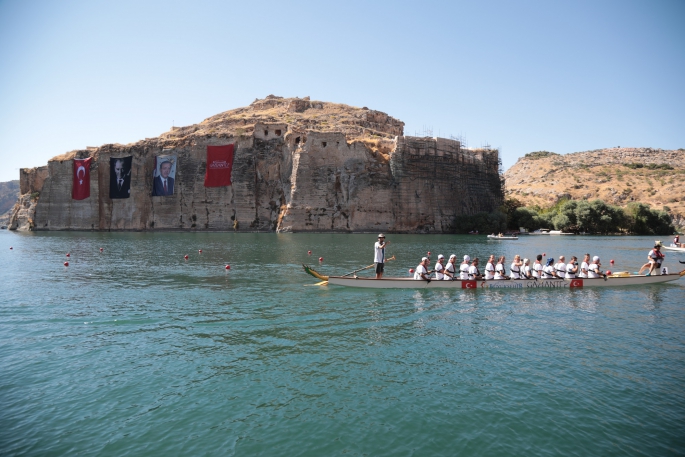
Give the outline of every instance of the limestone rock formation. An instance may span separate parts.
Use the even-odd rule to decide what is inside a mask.
[[[27,183],[21,193],[41,192],[33,208],[24,201],[13,219],[13,227],[40,230],[229,230],[252,231],[325,231],[450,232],[458,216],[494,211],[503,201],[497,150],[463,148],[458,141],[439,138],[403,137],[404,123],[380,111],[300,98],[266,97],[250,105],[213,116],[196,125],[174,128],[158,137],[126,145],[115,144],[75,151],[50,159],[42,186],[36,172],[21,172]],[[235,152],[231,187],[204,187],[207,146],[234,144]],[[171,153],[178,155],[174,196],[151,197],[155,155]],[[110,157],[120,157],[132,155],[131,199],[109,199]],[[72,159],[92,157],[90,173],[90,198],[72,201]]]

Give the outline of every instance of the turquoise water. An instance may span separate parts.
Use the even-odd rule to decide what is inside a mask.
[[[326,275],[345,273],[372,263],[374,235],[129,233],[1,233],[0,238],[1,286],[0,303],[0,455],[306,455],[434,456],[445,455],[683,455],[685,449],[685,280],[655,286],[566,290],[372,290],[309,286],[317,281],[301,272],[301,263],[309,263]],[[387,264],[387,276],[406,276],[426,252],[486,257],[490,253],[559,256],[589,252],[617,262],[613,269],[635,271],[644,261],[653,237],[528,237],[515,242],[487,242],[483,236],[441,236],[389,235],[389,254],[399,259]],[[676,272],[685,255],[667,253],[667,267]],[[61,265],[70,251],[69,268]]]

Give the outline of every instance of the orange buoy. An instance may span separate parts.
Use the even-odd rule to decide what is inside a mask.
[[[65,261],[64,264],[65,267],[68,267],[69,266],[69,262],[67,261]]]
[[[184,258],[186,260],[190,257],[187,255],[185,255]]]
[[[230,265],[226,265],[225,268],[226,270],[230,270]]]

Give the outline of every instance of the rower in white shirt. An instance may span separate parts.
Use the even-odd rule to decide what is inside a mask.
[[[572,256],[570,261],[566,266],[566,278],[569,279],[575,279],[577,274],[579,270],[577,262],[577,258],[576,256]]]
[[[559,255],[559,262],[558,262],[554,265],[554,269],[557,277],[560,278],[565,278],[566,276],[566,267],[565,256],[561,255],[560,257]]]
[[[469,278],[469,264],[470,260],[471,260],[469,255],[464,255],[463,260],[459,268],[460,272],[460,279],[463,280],[468,280]]]
[[[597,256],[593,256],[593,260],[588,269],[588,278],[592,279],[595,278],[605,277],[604,273],[600,270],[601,263],[600,262],[600,258]]]
[[[423,257],[421,263],[416,267],[414,275],[414,280],[423,280],[430,281],[429,275],[433,272],[428,272],[427,268],[429,261],[428,257]]]
[[[444,276],[444,267],[443,263],[444,261],[444,257],[441,253],[440,255],[439,253],[437,262],[434,269],[436,276],[435,280],[443,280]]]
[[[543,266],[541,262],[543,256],[539,253],[536,257],[536,260],[533,266],[533,269],[532,274],[534,278],[541,279],[541,275],[543,268]]]
[[[534,277],[532,274],[532,270],[530,264],[530,260],[526,258],[523,260],[523,264],[520,276],[521,279],[533,279]]]
[[[456,255],[452,254],[449,258],[448,262],[445,267],[443,280],[451,280],[455,279],[456,269]]]
[[[514,261],[512,263],[510,267],[511,279],[521,279],[521,269],[524,265],[522,261],[521,260],[520,255],[515,255]]]
[[[554,263],[554,259],[552,258],[548,258],[546,264],[542,270],[542,279],[554,279],[556,276],[553,265]]]
[[[581,265],[577,274],[578,278],[588,278],[589,267],[590,263],[590,255],[591,254],[587,253],[584,255],[584,259]]]
[[[478,268],[479,260],[478,258],[474,258],[474,259],[468,271],[469,275],[469,279],[474,280],[479,280],[483,278]]]
[[[497,263],[495,267],[495,272],[494,279],[497,280],[505,280],[510,278],[506,275],[506,271],[504,265],[505,260],[505,256],[500,256]]]
[[[485,267],[485,272],[484,279],[486,280],[490,280],[494,279],[495,270],[495,266],[494,265],[495,259],[494,255],[490,255],[490,256],[487,263]]]

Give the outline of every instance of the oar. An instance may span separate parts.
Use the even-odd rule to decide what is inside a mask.
[[[343,277],[348,276],[367,269],[374,267],[375,263],[370,265],[356,270],[351,272],[344,275],[341,276]],[[395,260],[395,256],[393,254],[393,256],[385,260],[387,261]]]
[[[679,263],[684,264],[685,264],[685,261],[679,261]]]

